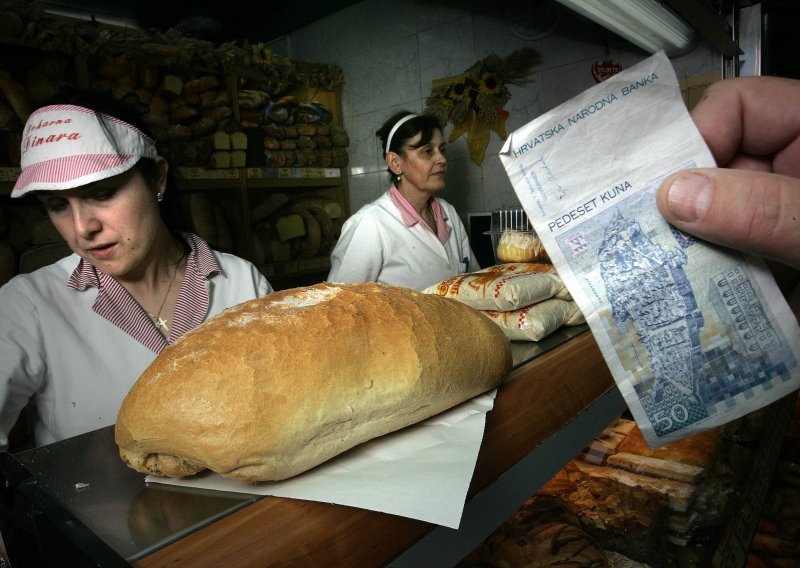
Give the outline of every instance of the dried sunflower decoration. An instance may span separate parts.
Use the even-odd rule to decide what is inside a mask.
[[[449,141],[453,142],[465,133],[471,159],[478,165],[482,163],[492,130],[504,140],[508,137],[505,124],[509,114],[503,107],[511,97],[507,84],[522,85],[533,81],[528,75],[533,67],[541,63],[541,55],[534,49],[524,48],[515,51],[505,58],[492,54],[472,66],[462,74],[433,81],[431,94],[427,97],[425,112],[437,116],[443,125],[452,122],[453,128]]]

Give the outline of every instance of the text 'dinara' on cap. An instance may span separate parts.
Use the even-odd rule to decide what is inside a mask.
[[[40,108],[31,114],[24,128],[21,146],[21,173],[11,193],[11,197],[19,197],[31,191],[62,190],[78,187],[125,172],[138,162],[141,157],[152,158],[158,157],[154,140],[133,126],[116,118],[74,105],[54,105]]]

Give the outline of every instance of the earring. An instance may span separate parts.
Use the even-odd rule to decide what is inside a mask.
[[[156,194],[157,202],[162,202],[164,198],[164,193],[161,192],[157,192]]]
[[[403,172],[401,172],[397,174],[397,177],[400,178],[403,176]]]

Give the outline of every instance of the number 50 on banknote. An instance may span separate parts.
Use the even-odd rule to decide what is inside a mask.
[[[661,181],[672,172],[690,167],[714,167],[713,158],[687,112],[672,65],[662,52],[595,86],[510,134],[499,155],[516,193],[561,276],[586,317],[617,384],[648,442],[654,447],[723,424],[777,400],[800,387],[800,327],[762,261],[699,241],[667,224],[656,208],[655,193]]]

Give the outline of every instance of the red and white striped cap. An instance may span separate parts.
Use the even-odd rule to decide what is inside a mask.
[[[138,162],[141,157],[154,158],[158,156],[154,140],[133,126],[111,116],[73,105],[54,105],[40,108],[31,114],[24,128],[21,146],[21,173],[11,193],[11,197],[20,197],[31,191],[71,189],[125,172]]]

